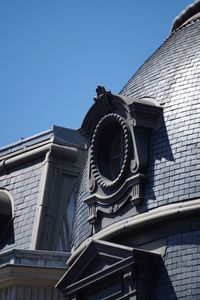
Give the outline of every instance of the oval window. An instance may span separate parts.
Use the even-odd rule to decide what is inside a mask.
[[[99,142],[97,148],[97,166],[98,164],[100,174],[107,179],[112,181],[116,179],[118,176],[121,170],[123,163],[124,152],[123,148],[124,144],[124,140],[122,128],[118,122],[115,122],[111,121],[113,122],[108,122],[103,128],[99,137]]]
[[[128,133],[128,129],[125,120],[120,116],[116,114],[109,114],[102,118],[99,122],[94,132],[91,145],[91,168],[93,172],[95,178],[99,184],[105,187],[109,187],[113,186],[120,180],[124,173],[127,162],[129,143]]]

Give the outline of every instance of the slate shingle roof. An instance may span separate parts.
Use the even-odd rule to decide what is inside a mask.
[[[42,164],[41,162],[38,162],[33,165],[29,165],[25,166],[21,169],[16,170],[0,177],[0,187],[9,191],[12,196],[14,203],[14,208],[15,214],[13,222],[13,233],[11,228],[10,233],[6,235],[4,241],[2,241],[1,251],[15,248],[20,249],[29,249],[30,245],[35,214],[37,201],[38,198]]]
[[[170,36],[167,40],[146,62],[138,71],[123,89],[122,94],[131,96],[134,95],[140,97],[150,95],[158,100],[160,104],[164,107],[163,116],[163,124],[161,129],[152,136],[150,148],[150,164],[148,170],[149,181],[145,193],[145,200],[147,209],[170,203],[200,197],[200,191],[199,185],[200,181],[199,173],[200,167],[199,139],[200,133],[199,127],[200,107],[200,44],[199,40],[200,28],[200,23],[197,19],[195,22],[187,25]]]
[[[163,114],[162,126],[158,131],[154,132],[150,142],[149,163],[147,174],[149,179],[145,189],[144,196],[145,200],[140,212],[150,210],[157,207],[171,203],[198,198],[200,197],[200,128],[199,124],[200,112],[200,20],[196,19],[174,32],[146,62],[141,67],[123,88],[120,95],[130,96],[138,98],[145,97],[154,97],[164,109]],[[76,213],[73,241],[75,248],[85,239],[90,235],[91,229],[87,222],[87,213],[82,202],[84,193],[80,192]]]
[[[35,242],[38,237],[38,231],[37,226],[39,222],[42,224],[40,230],[42,231],[43,239],[49,237],[52,231],[47,227],[53,224],[56,228],[55,222],[64,216],[56,215],[56,221],[54,216],[55,212],[52,208],[56,200],[56,207],[60,207],[62,201],[67,203],[68,199],[62,199],[57,196],[61,192],[56,190],[59,180],[60,184],[60,189],[62,189],[62,180],[69,177],[68,188],[70,191],[72,183],[72,179],[70,182],[70,175],[73,179],[80,174],[80,159],[76,160],[77,156],[81,156],[77,149],[84,149],[84,140],[77,131],[55,126],[51,129],[40,133],[7,146],[0,148],[0,189],[2,192],[6,191],[9,195],[13,204],[13,213],[12,220],[7,220],[3,224],[5,228],[1,228],[0,241],[0,252],[13,249],[22,249],[26,250],[36,247]],[[51,161],[52,169],[46,167],[50,160],[45,159],[51,154],[51,160],[55,159],[56,163]],[[41,207],[45,207],[46,210],[42,216],[45,220],[41,219],[39,213]],[[43,194],[48,186],[48,197]],[[46,201],[44,206],[42,201]],[[48,174],[45,172],[48,168]],[[45,227],[43,224],[49,224]],[[64,239],[68,239],[67,235]],[[51,223],[49,219],[53,220]]]

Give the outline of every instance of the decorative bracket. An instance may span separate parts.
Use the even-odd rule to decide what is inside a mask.
[[[108,195],[101,195],[97,193],[93,194],[83,200],[88,204],[89,210],[89,216],[88,221],[90,224],[94,224],[98,221],[98,217],[100,213],[109,214],[117,213],[128,201],[134,206],[141,205],[143,200],[142,195],[145,183],[147,179],[146,175],[138,174],[128,178],[124,183],[115,193]]]

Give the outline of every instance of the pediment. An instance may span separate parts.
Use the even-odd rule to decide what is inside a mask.
[[[108,268],[112,265],[132,255],[133,249],[129,247],[118,245],[108,242],[102,241],[92,241],[85,249],[77,259],[68,270],[63,279],[64,280],[60,282],[60,286],[64,284],[71,284],[75,282],[79,281],[86,277],[96,274],[97,272],[102,271]]]
[[[85,249],[79,256],[75,262],[71,265],[66,273],[60,281],[57,286],[64,294],[69,299],[77,298],[75,299],[88,299],[89,293],[91,299],[104,299],[102,295],[107,297],[112,289],[121,295],[127,290],[134,294],[136,291],[136,280],[131,281],[131,287],[128,287],[127,283],[123,283],[131,277],[136,278],[136,272],[140,278],[149,280],[151,277],[151,270],[152,268],[160,257],[159,255],[138,249],[136,249],[129,247],[104,241],[91,241],[89,245]],[[115,300],[119,298],[111,298]],[[102,296],[97,296],[97,294]]]

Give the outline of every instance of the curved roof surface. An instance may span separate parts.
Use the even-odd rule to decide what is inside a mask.
[[[200,87],[200,26],[199,17],[182,26],[171,34],[168,38],[152,56],[148,59],[128,82],[121,91],[121,95],[140,98],[145,97],[154,97],[164,109],[163,114],[162,127],[151,137],[149,163],[147,174],[149,179],[145,188],[144,203],[140,212],[147,211],[156,207],[165,205],[171,203],[193,199],[200,197]],[[81,201],[85,196],[85,180],[83,175],[83,180],[78,199],[75,221],[73,241],[73,245],[76,247],[91,234],[91,229],[87,221],[87,213],[88,207]]]
[[[144,64],[124,87],[121,93],[127,96],[138,96],[136,97],[150,96],[154,97],[163,107],[163,124],[161,129],[152,137],[151,143],[150,164],[148,170],[148,174],[150,179],[146,191],[146,204],[148,208],[179,201],[200,196],[200,154],[199,149],[200,127],[199,128],[200,109],[200,23],[198,18],[193,22],[187,24],[171,35],[163,44]]]

